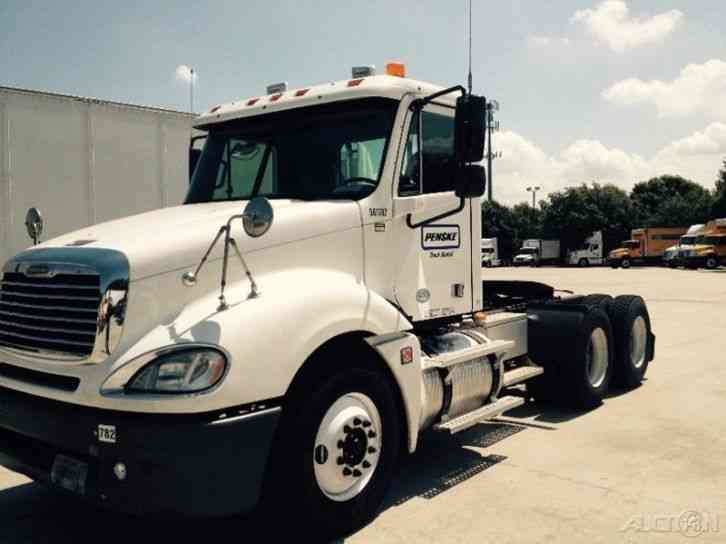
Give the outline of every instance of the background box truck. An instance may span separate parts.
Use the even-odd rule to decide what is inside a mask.
[[[30,244],[24,225],[26,211],[31,207],[38,207],[44,214],[46,239],[93,224],[181,203],[188,186],[188,153],[192,116],[183,112],[0,86],[0,258],[2,262]]]
[[[610,252],[608,256],[608,263],[614,268],[629,268],[634,264],[651,264],[660,263],[666,249],[688,231],[687,227],[668,227],[664,228],[645,228],[633,229],[631,233],[631,239],[623,242],[620,247]]]
[[[498,241],[496,237],[494,238],[481,238],[481,263],[482,267],[491,267],[500,266],[501,262],[499,258],[498,245]]]
[[[560,240],[554,240],[528,239],[523,241],[522,246],[514,258],[513,263],[516,266],[539,266],[543,264],[552,264],[560,262]]]

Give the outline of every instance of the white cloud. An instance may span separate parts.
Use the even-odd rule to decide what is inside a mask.
[[[726,123],[713,123],[706,128],[688,137],[676,141],[663,148],[650,159],[616,148],[610,148],[596,140],[577,140],[555,155],[549,155],[537,145],[516,132],[506,131],[496,134],[494,144],[495,149],[502,152],[502,157],[494,162],[494,195],[498,201],[509,204],[530,201],[526,188],[534,183],[542,187],[542,198],[551,192],[589,182],[610,183],[629,191],[635,183],[663,174],[677,174],[701,183],[710,189],[726,150]]]
[[[704,63],[687,65],[676,79],[669,81],[656,80],[646,81],[636,78],[631,78],[617,82],[601,93],[605,100],[621,105],[650,104],[656,106],[659,116],[681,116],[698,112],[710,113],[720,119],[726,119],[726,62],[716,59],[711,59]]]
[[[531,35],[527,37],[527,43],[530,47],[537,48],[544,48],[552,46],[562,46],[566,47],[570,45],[570,39],[566,37],[559,37],[543,35]]]
[[[620,53],[632,48],[663,41],[667,36],[673,32],[683,18],[683,13],[678,10],[673,10],[648,17],[635,17],[631,16],[626,2],[622,0],[606,0],[592,9],[577,10],[569,22],[583,24],[587,30],[597,41],[605,44],[613,51]]]
[[[675,141],[663,149],[659,154],[663,157],[689,157],[709,155],[726,155],[726,124],[718,122],[714,122],[707,127],[702,131],[698,131],[688,137]]]
[[[177,79],[181,81],[187,82],[191,82],[192,78],[196,81],[197,77],[197,73],[190,67],[186,65],[182,64],[177,66],[175,73]]]

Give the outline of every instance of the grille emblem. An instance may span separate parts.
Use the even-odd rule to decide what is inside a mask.
[[[23,271],[24,275],[28,277],[36,277],[49,278],[55,276],[55,271],[51,269],[48,265],[42,264],[33,264],[26,267]]]

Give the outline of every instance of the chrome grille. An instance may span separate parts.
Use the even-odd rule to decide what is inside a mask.
[[[78,274],[56,274],[51,277],[33,277],[20,272],[5,272],[0,285],[0,345],[25,350],[62,353],[80,357],[90,356],[94,349],[97,331],[98,313],[102,297],[100,276],[96,273]]]

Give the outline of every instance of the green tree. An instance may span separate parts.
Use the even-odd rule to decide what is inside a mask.
[[[714,195],[714,199],[711,210],[711,218],[722,218],[726,217],[726,158],[723,161],[723,166],[720,171],[715,185]]]
[[[701,185],[680,176],[664,175],[635,185],[630,196],[634,206],[639,227],[664,227],[687,226],[698,223],[704,223],[710,218],[713,201],[713,195]]]
[[[560,239],[563,253],[581,247],[584,241],[595,231],[603,231],[606,242],[618,241],[629,238],[633,217],[633,206],[626,192],[613,185],[600,185],[594,182],[591,187],[585,184],[549,194],[549,200],[543,208],[542,229],[544,238]]]
[[[541,209],[537,208],[533,208],[528,204],[524,203],[520,203],[513,206],[512,211],[513,226],[515,231],[515,240],[516,250],[520,247],[523,240],[530,238],[540,238],[542,235],[542,219],[543,213]]]

